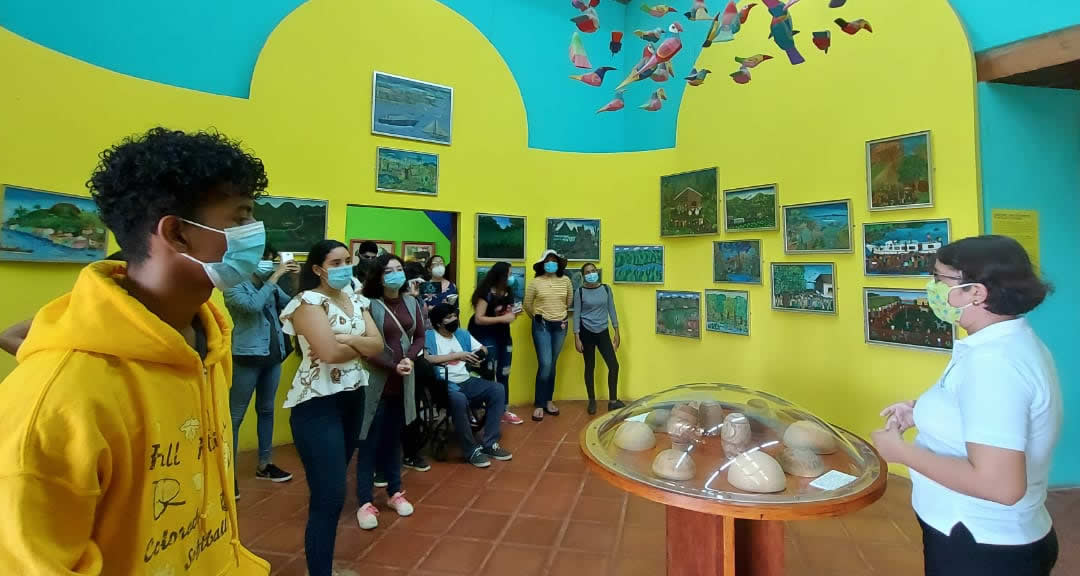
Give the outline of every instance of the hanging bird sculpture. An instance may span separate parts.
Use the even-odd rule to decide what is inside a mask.
[[[689,86],[700,86],[706,79],[707,75],[711,73],[711,70],[707,69],[699,69],[695,68],[691,70],[691,74],[684,78]]]
[[[588,8],[584,13],[571,19],[582,33],[592,33],[597,31],[599,27],[599,18],[595,8]]]
[[[622,92],[616,92],[613,100],[612,100],[596,111],[596,114],[620,110],[624,108],[625,104]]]
[[[569,76],[572,80],[577,80],[590,86],[597,87],[601,86],[606,73],[616,69],[609,66],[603,66],[588,74],[574,75]]]
[[[812,33],[813,39],[813,44],[818,48],[827,54],[831,45],[831,32],[827,30],[825,31],[816,31]]]
[[[639,66],[635,66],[634,70],[615,90],[621,90],[630,84],[651,75],[658,65],[672,59],[682,48],[680,33],[684,30],[678,22],[673,22],[668,29],[672,36],[663,40],[655,50],[651,57]]]
[[[859,19],[848,22],[841,18],[837,18],[835,22],[844,32],[850,35],[856,35],[859,31],[864,29],[871,33],[873,32],[871,25],[866,19]]]
[[[745,84],[749,83],[751,79],[751,75],[750,70],[744,67],[740,67],[739,70],[729,75],[738,84]]]
[[[674,71],[670,61],[668,62],[660,63],[655,69],[652,75],[650,76],[653,81],[658,83],[665,82],[674,76]]]
[[[575,31],[572,36],[569,51],[569,57],[574,66],[578,68],[588,69],[592,68],[591,64],[585,51],[584,45],[579,34]]]
[[[785,3],[779,0],[762,0],[773,18],[770,28],[770,37],[776,43],[778,47],[786,52],[792,65],[796,65],[806,62],[795,44],[794,37],[799,32],[794,29],[789,9],[800,0],[789,0]]]
[[[748,18],[749,13],[752,8],[757,5],[754,3],[749,3],[739,10],[740,23],[745,24]]]
[[[622,47],[622,42],[623,32],[619,31],[611,31],[611,40],[609,44],[609,49],[613,57],[621,51]]]
[[[691,21],[704,21],[712,19],[709,14],[704,0],[694,0],[690,10],[684,13],[684,16]]]
[[[583,12],[590,8],[594,8],[599,5],[599,0],[572,0],[571,4],[578,10]]]
[[[754,68],[763,62],[772,59],[772,56],[764,54],[756,54],[756,55],[746,58],[735,57],[734,59],[741,67],[749,69]]]
[[[655,28],[647,31],[641,30],[635,30],[634,34],[643,40],[650,43],[656,43],[663,35],[663,29],[659,28]]]
[[[641,10],[657,18],[661,18],[669,13],[676,12],[678,11],[670,6],[662,4],[651,6],[643,2],[641,6]]]
[[[666,99],[666,94],[663,88],[659,88],[653,92],[650,100],[638,107],[647,111],[654,112],[660,110],[662,106],[662,101]]]
[[[829,8],[840,8],[844,6],[846,4],[847,0],[830,0],[829,4]]]

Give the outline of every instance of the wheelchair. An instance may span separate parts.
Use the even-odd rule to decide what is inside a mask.
[[[449,444],[453,441],[452,422],[449,412],[448,379],[448,367],[441,365],[428,364],[431,369],[431,374],[427,376],[427,385],[416,385],[417,401],[417,416],[419,423],[419,435],[421,446],[429,447],[429,453],[436,461],[443,462],[448,458]],[[480,378],[494,381],[495,371],[494,362],[489,355],[480,366],[470,369],[470,373]],[[480,429],[484,420],[485,408],[480,402],[469,406],[469,414],[472,432]]]

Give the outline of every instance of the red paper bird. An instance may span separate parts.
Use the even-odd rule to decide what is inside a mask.
[[[860,30],[864,29],[871,33],[873,32],[871,25],[866,19],[859,19],[849,22],[841,18],[836,18],[835,22],[844,32],[850,35],[856,35]]]
[[[739,11],[740,24],[745,24],[748,18],[749,13],[752,8],[757,4],[753,3],[749,3],[741,9]]]
[[[812,41],[815,46],[827,54],[831,45],[831,32],[827,30],[825,31],[816,31],[812,33],[813,39]]]
[[[613,57],[621,51],[622,46],[622,42],[623,32],[619,31],[613,31],[611,34],[611,40],[609,44],[609,48]]]
[[[744,67],[740,67],[740,69],[730,75],[734,81],[738,84],[746,84],[750,82],[751,78],[750,70]]]
[[[583,12],[589,8],[594,8],[599,5],[599,0],[572,0],[572,6],[579,10]]]
[[[625,104],[622,92],[616,92],[613,100],[612,100],[596,111],[596,114],[607,112],[616,111],[624,108]]]
[[[608,66],[603,66],[588,74],[574,75],[568,76],[572,79],[580,81],[590,86],[597,87],[601,86],[606,73],[616,69]]]
[[[572,18],[571,21],[574,22],[579,30],[584,33],[592,33],[597,31],[599,27],[599,18],[595,8],[588,8],[582,15]]]

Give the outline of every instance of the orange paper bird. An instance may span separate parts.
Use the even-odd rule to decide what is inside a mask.
[[[743,68],[749,69],[754,68],[763,62],[772,59],[772,56],[764,54],[756,54],[756,55],[746,58],[735,57],[735,61]]]
[[[685,12],[684,15],[688,20],[695,21],[704,21],[712,19],[709,14],[704,0],[693,0],[693,3],[689,11]]]
[[[730,75],[734,81],[738,84],[745,84],[749,83],[751,79],[751,75],[749,69],[742,67],[739,70],[731,74]]]
[[[590,8],[594,8],[599,5],[599,0],[572,0],[572,5],[578,10],[583,12]]]
[[[634,34],[646,42],[653,43],[659,41],[663,34],[663,30],[659,27],[647,31],[641,30],[635,30]]]
[[[748,18],[749,13],[752,8],[757,4],[754,3],[749,3],[741,9],[739,11],[740,24],[745,24]]]
[[[871,33],[873,32],[871,25],[866,19],[859,19],[849,22],[841,18],[836,18],[835,22],[844,32],[850,35],[856,35],[860,30],[864,29]]]
[[[675,8],[662,4],[651,6],[644,2],[641,4],[641,10],[657,18],[661,18],[669,13],[678,11]]]
[[[580,81],[590,86],[597,87],[601,86],[605,75],[608,72],[616,69],[609,66],[603,66],[587,74],[568,76],[572,79]]]
[[[616,92],[613,100],[612,100],[596,111],[597,114],[604,112],[616,111],[624,108],[625,104],[622,92]]]
[[[662,106],[662,101],[666,99],[666,94],[663,88],[659,88],[653,92],[650,100],[638,107],[647,111],[654,112],[660,110]]]
[[[587,8],[584,13],[571,19],[580,31],[586,33],[592,33],[597,31],[599,27],[599,18],[595,8]]]

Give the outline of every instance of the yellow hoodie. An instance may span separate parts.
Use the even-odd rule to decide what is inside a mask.
[[[199,318],[205,328],[208,354],[204,362],[179,334],[129,295],[116,281],[126,272],[122,264],[98,261],[82,271],[71,293],[55,300],[40,311],[18,355],[19,365],[0,385],[0,511],[0,566],[5,574],[38,575],[265,576],[270,567],[239,544],[234,500],[228,386],[231,378],[230,327],[224,316],[208,303],[200,309]]]

